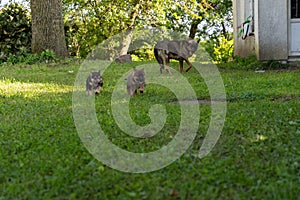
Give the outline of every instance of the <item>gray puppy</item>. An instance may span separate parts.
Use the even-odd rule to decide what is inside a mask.
[[[100,69],[98,72],[94,72],[90,73],[86,81],[86,91],[87,95],[93,95],[93,92],[95,92],[95,94],[99,94],[101,89],[103,86],[103,82],[102,77],[100,71]]]
[[[137,93],[137,89],[138,91],[139,89],[140,93],[143,93],[146,86],[145,79],[145,74],[144,69],[140,69],[140,70],[134,68],[133,72],[130,73],[127,79],[127,94],[131,96],[133,96]]]

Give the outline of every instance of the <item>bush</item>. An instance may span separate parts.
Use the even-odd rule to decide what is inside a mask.
[[[135,60],[138,61],[152,60],[156,60],[155,59],[153,48],[149,48],[151,47],[147,48],[143,48],[132,51],[134,52],[129,52],[133,55],[134,55]]]
[[[55,54],[52,50],[46,50],[39,54],[23,53],[21,53],[17,56],[10,54],[7,58],[3,63],[12,64],[24,63],[25,64],[31,64],[41,62],[49,63],[50,62],[54,62],[58,60],[58,59]]]
[[[202,44],[205,49],[214,61],[218,63],[225,63],[232,60],[233,56],[233,39],[227,39],[222,35],[216,38],[212,38],[209,40],[207,40],[200,43]]]
[[[263,62],[264,61],[258,61],[255,55],[251,55],[249,56],[244,58],[236,56],[237,57],[234,57],[233,61],[227,63],[223,63],[219,64],[219,67],[224,68],[230,69],[247,70],[271,70],[286,69],[290,67],[290,64],[285,64],[278,61],[276,61],[272,60]]]
[[[31,36],[32,38],[31,29],[31,24],[29,12],[20,4],[12,3],[7,5],[0,10],[0,63],[5,62],[9,59],[11,59],[14,57],[18,57],[27,54],[31,51]],[[14,58],[17,59],[19,58]]]

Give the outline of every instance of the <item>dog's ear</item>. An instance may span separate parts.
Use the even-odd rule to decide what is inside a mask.
[[[135,74],[138,70],[137,71],[136,67],[133,67],[133,74]]]

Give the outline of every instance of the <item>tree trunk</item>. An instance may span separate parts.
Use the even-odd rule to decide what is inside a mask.
[[[56,55],[62,57],[67,57],[68,55],[65,37],[64,27],[62,13],[62,4],[61,0],[31,0],[30,3],[32,19],[32,53],[40,53],[46,50],[53,50]]]
[[[121,55],[119,56],[126,55],[130,46],[131,40],[132,42],[133,33],[133,29],[131,28],[129,28],[128,32],[127,30],[123,37],[122,46],[122,47],[119,54]]]
[[[198,25],[199,25],[201,21],[196,19],[197,20],[193,20],[191,25],[189,36],[190,39],[194,39],[198,30]]]
[[[132,12],[131,11],[130,19],[130,23],[128,27],[128,29],[123,37],[122,46],[119,54],[121,55],[119,56],[126,55],[130,46],[131,41],[132,41],[134,26],[136,19],[138,15],[138,11],[141,5],[138,3],[137,3],[134,8]]]

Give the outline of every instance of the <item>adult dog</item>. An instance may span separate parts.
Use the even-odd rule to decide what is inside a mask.
[[[169,65],[170,63],[170,59],[174,59],[179,61],[180,67],[180,71],[182,74],[183,68],[183,61],[184,61],[190,66],[186,69],[186,73],[187,72],[191,69],[192,65],[188,59],[190,57],[195,53],[198,47],[198,42],[190,39],[188,40],[177,40],[169,41],[165,40],[157,42],[157,43],[154,48],[154,55],[160,66],[160,70],[161,74],[164,68],[164,65],[166,65],[166,69],[169,74],[170,74],[170,69]]]

